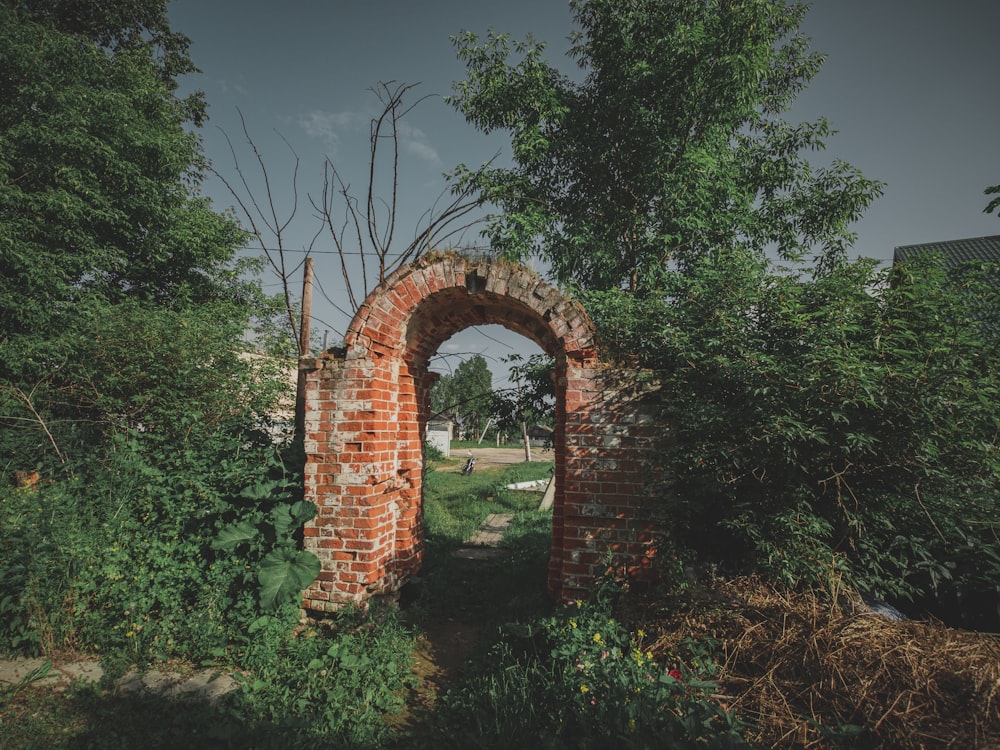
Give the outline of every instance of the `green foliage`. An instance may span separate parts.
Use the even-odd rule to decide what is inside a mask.
[[[187,112],[158,73],[151,47],[132,43],[111,53],[98,44],[54,29],[46,23],[30,21],[5,4],[0,10],[0,35],[4,40],[0,141],[4,157],[0,163],[0,193],[5,210],[0,216],[0,245],[4,270],[3,307],[5,330],[20,332],[42,321],[61,322],[79,300],[98,296],[110,303],[128,296],[168,304],[243,294],[248,290],[230,273],[233,250],[243,234],[231,219],[212,213],[205,200],[193,194],[202,158],[198,140],[183,127]],[[21,306],[10,305],[10,296],[19,296]]]
[[[402,708],[402,693],[409,680],[412,640],[391,609],[375,608],[367,613],[346,611],[337,615],[330,632],[308,630],[295,640],[287,638],[287,623],[267,616],[250,625],[241,662],[249,670],[232,710],[246,726],[254,728],[253,747],[315,747],[317,742],[336,747],[382,748],[390,730],[383,717]]]
[[[183,39],[171,36],[165,24],[165,2],[137,2],[108,11],[101,3],[26,2],[0,4],[0,179],[0,405],[1,447],[6,469],[42,469],[44,473],[83,471],[102,459],[115,435],[137,429],[169,439],[186,434],[193,419],[218,419],[233,412],[234,389],[247,384],[232,361],[254,314],[269,314],[261,294],[243,275],[234,253],[244,234],[230,218],[215,214],[196,192],[202,158],[198,139],[184,128],[192,110],[173,95],[175,74],[186,71]],[[188,403],[187,420],[177,418]]]
[[[731,2],[572,0],[575,22],[569,55],[580,71],[567,76],[545,62],[544,45],[529,39],[519,43],[493,31],[484,41],[467,32],[454,40],[469,77],[456,85],[451,102],[480,130],[509,132],[514,166],[456,170],[462,183],[502,210],[488,230],[491,244],[513,260],[536,254],[548,261],[559,280],[590,289],[628,288],[643,295],[663,288],[665,270],[690,264],[723,248],[773,248],[789,260],[817,252],[827,259],[841,258],[853,237],[847,228],[882,189],[842,162],[813,168],[803,155],[821,148],[832,131],[824,120],[792,126],[780,119],[801,89],[817,74],[822,61],[798,30],[807,6],[782,0],[742,0]]]
[[[288,605],[316,577],[316,562],[297,549],[296,534],[313,509],[293,499],[293,476],[283,478],[272,448],[250,451],[237,440],[207,443],[204,454],[191,451],[155,465],[144,451],[140,435],[120,440],[107,473],[93,473],[87,481],[46,482],[37,490],[9,489],[0,494],[3,529],[0,550],[0,630],[6,650],[35,653],[74,647],[118,656],[130,663],[181,655],[198,659],[224,647],[264,611],[289,612]],[[241,525],[254,531],[254,537],[241,545],[232,539],[232,531]],[[293,561],[271,571],[267,564],[280,555]],[[231,490],[244,484],[258,492],[256,498]],[[228,548],[216,542],[225,531]]]
[[[712,680],[716,673],[711,643],[687,642],[676,664],[660,665],[643,648],[641,631],[634,637],[612,616],[607,600],[599,599],[562,608],[553,616],[525,625],[508,625],[505,637],[489,652],[484,669],[444,696],[435,718],[436,731],[430,741],[444,747],[492,747],[601,748],[605,747],[732,748],[749,747],[742,738],[743,725],[711,697],[717,686]]]
[[[984,213],[994,213],[1000,205],[1000,197],[992,198],[984,209]],[[1000,196],[1000,185],[994,185],[985,189],[984,193],[987,195],[993,195]]]
[[[993,624],[1000,581],[997,517],[996,276],[982,269],[950,280],[933,264],[881,273],[868,261],[847,262],[851,225],[882,189],[840,161],[814,168],[806,159],[832,132],[824,120],[792,126],[780,119],[823,62],[798,31],[807,6],[775,0],[724,2],[573,0],[576,29],[569,50],[581,73],[569,78],[545,62],[543,46],[493,33],[484,41],[467,32],[455,41],[469,77],[457,85],[452,101],[477,128],[510,133],[514,167],[457,171],[460,179],[502,210],[489,229],[490,239],[509,257],[543,256],[560,280],[578,287],[606,347],[652,370],[662,386],[664,421],[673,427],[663,464],[676,484],[662,493],[667,543],[681,557],[737,558],[792,584],[828,585],[843,580],[881,595],[914,600],[955,622]],[[776,254],[789,268],[770,267]]]
[[[45,748],[49,750],[71,750],[82,747],[107,749],[140,746],[154,750],[168,750],[179,747],[202,750],[238,747],[241,739],[245,743],[252,733],[244,730],[223,705],[213,705],[155,694],[136,693],[127,695],[104,689],[97,683],[80,683],[64,691],[41,690],[24,692],[0,708],[4,723],[4,747],[14,749]]]
[[[590,307],[603,330],[615,331],[623,347],[655,369],[664,393],[663,414],[677,429],[667,457],[678,484],[664,499],[672,542],[683,553],[710,559],[740,558],[791,584],[828,584],[842,579],[886,597],[916,599],[953,621],[986,624],[999,592],[996,427],[1000,420],[995,334],[985,311],[1000,309],[989,269],[969,269],[952,277],[932,261],[885,271],[864,260],[805,275],[798,268],[777,273],[753,253],[733,251],[676,275],[668,297],[643,303],[619,293],[589,295]]]
[[[551,474],[552,462],[533,462],[502,468],[477,469],[471,476],[464,476],[457,472],[436,471],[428,476],[424,488],[424,508],[427,542],[433,548],[437,545],[453,548],[462,544],[478,527],[489,513],[519,513],[536,509],[540,499],[538,494],[507,490],[506,485],[521,481],[545,478]]]
[[[242,635],[242,670],[238,689],[215,702],[143,692],[130,693],[108,690],[99,684],[80,683],[65,691],[6,690],[0,710],[5,748],[111,748],[139,746],[153,748],[301,748],[305,747],[384,748],[390,729],[383,716],[398,709],[409,678],[409,655],[413,639],[390,612],[373,616],[350,612],[333,617],[331,628],[305,631],[297,638],[289,638],[287,622],[267,616],[251,623]]]
[[[432,618],[445,611],[470,622],[486,623],[491,627],[501,618],[517,618],[549,611],[551,604],[547,591],[546,568],[552,546],[552,512],[538,510],[540,494],[532,492],[506,490],[506,484],[548,477],[551,473],[552,463],[533,462],[505,467],[482,467],[466,478],[456,471],[435,471],[427,476],[424,487],[425,555],[420,583],[414,586],[418,610],[429,609]],[[467,559],[454,554],[491,513],[513,514],[513,518],[501,542],[498,556],[486,559]]]
[[[456,415],[463,429],[468,430],[474,435],[482,430],[490,413],[493,395],[492,384],[492,376],[485,359],[480,355],[475,355],[460,363],[453,374],[444,374],[432,385],[431,396],[431,407],[434,412],[444,415]]]
[[[316,515],[316,508],[313,503],[301,500],[292,502],[296,486],[288,479],[266,481],[246,488],[240,494],[240,499],[252,501],[243,508],[235,507],[221,514],[222,518],[236,517],[220,529],[211,546],[217,551],[238,553],[248,567],[256,567],[261,609],[273,612],[296,602],[301,592],[315,580],[320,571],[321,564],[318,558],[310,552],[299,549],[296,537],[303,524]]]
[[[322,567],[318,558],[310,552],[282,547],[269,552],[261,562],[259,577],[261,588],[260,594],[261,606],[266,609],[276,609],[284,602],[293,600],[316,579]]]
[[[554,389],[553,370],[554,364],[552,358],[545,355],[536,354],[524,359],[521,355],[513,354],[503,360],[510,365],[510,378],[515,384],[513,388],[497,391],[494,395],[492,413],[500,430],[520,435],[523,427],[536,424],[551,424],[554,416],[555,393]]]
[[[167,13],[167,3],[162,0],[121,0],[111,4],[98,0],[6,0],[5,4],[14,9],[24,18],[46,25],[89,43],[93,42],[103,49],[114,54],[138,49],[151,51],[156,62],[156,68],[159,79],[171,92],[177,91],[177,76],[197,71],[188,54],[190,42],[185,36],[171,30]],[[205,116],[205,105],[200,91],[179,100],[188,118],[199,125]]]
[[[185,39],[168,28],[165,1],[145,0],[115,4],[53,0],[21,0],[0,4],[0,306],[0,465],[5,474],[35,470],[41,479],[37,493],[3,489],[1,628],[11,648],[30,652],[76,645],[143,660],[187,650],[196,656],[224,645],[241,624],[260,615],[256,589],[266,588],[265,607],[278,609],[315,575],[315,561],[296,548],[295,531],[309,514],[294,502],[292,475],[276,455],[271,418],[288,389],[277,360],[252,356],[242,339],[259,316],[268,317],[271,307],[234,256],[244,234],[231,218],[215,214],[197,192],[203,160],[198,139],[185,125],[201,118],[199,99],[178,100],[176,76],[192,70]],[[253,523],[265,536],[250,549],[214,551],[212,542],[223,525]]]
[[[255,268],[235,257],[245,235],[231,217],[216,214],[197,192],[204,163],[198,136],[187,128],[205,116],[200,95],[179,99],[177,77],[192,70],[185,38],[169,30],[165,0],[10,0],[0,3],[0,397],[0,471],[37,471],[35,489],[0,486],[0,631],[3,651],[54,653],[66,649],[99,653],[111,675],[127,666],[174,658],[215,663],[228,656],[255,676],[214,725],[205,711],[192,718],[163,702],[136,700],[128,705],[159,723],[161,747],[188,743],[289,746],[283,732],[346,746],[376,746],[385,729],[381,714],[397,705],[410,644],[398,626],[342,621],[347,629],[324,638],[293,640],[301,592],[318,574],[319,560],[299,549],[302,525],[316,510],[301,499],[301,478],[283,459],[270,416],[289,395],[280,360],[257,355],[242,341],[249,330],[266,330],[274,306],[244,273]],[[147,743],[148,724],[114,722],[78,739],[87,747]],[[88,716],[107,717],[116,701],[94,694],[80,702]]]
[[[425,466],[425,471],[442,462],[445,458],[444,452],[434,444],[428,442],[423,444],[423,455]]]

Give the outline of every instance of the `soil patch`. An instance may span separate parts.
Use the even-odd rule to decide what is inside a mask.
[[[456,449],[452,451],[451,459],[457,463],[440,466],[440,471],[461,471],[464,461],[470,454],[476,458],[477,468],[489,466],[497,466],[521,464],[525,462],[524,449],[520,447],[503,447],[499,448],[489,447],[468,449]],[[552,461],[554,456],[553,451],[533,448],[531,452],[532,462],[543,462]]]

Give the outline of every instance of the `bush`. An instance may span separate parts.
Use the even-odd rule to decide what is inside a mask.
[[[984,623],[981,601],[1000,595],[996,431],[1000,410],[996,333],[997,287],[987,267],[950,274],[932,262],[881,271],[868,259],[817,270],[801,266],[778,270],[752,252],[722,252],[672,277],[672,288],[661,298],[639,300],[616,293],[590,295],[590,309],[609,340],[616,340],[654,371],[662,386],[664,419],[674,427],[663,461],[675,482],[660,504],[671,536],[665,541],[681,559],[721,560],[764,573],[787,584],[825,587],[843,581],[887,599],[916,601],[955,624]]]
[[[239,661],[249,672],[232,708],[246,727],[254,727],[253,746],[282,748],[315,747],[317,743],[334,747],[383,747],[390,730],[383,718],[402,708],[404,689],[410,680],[410,655],[414,642],[391,610],[374,607],[367,613],[348,611],[338,614],[329,631],[306,630],[296,638],[289,638],[284,619],[264,616],[249,627]]]
[[[730,748],[748,747],[742,738],[743,725],[711,697],[717,686],[712,680],[716,673],[711,642],[686,641],[675,663],[659,664],[642,647],[642,630],[634,638],[612,615],[606,598],[564,607],[557,614],[528,625],[508,625],[501,640],[489,653],[483,671],[468,679],[460,688],[448,692],[438,707],[430,745],[449,747],[496,747],[601,748],[609,747]]]
[[[424,457],[425,465],[439,463],[444,460],[445,456],[442,450],[434,444],[429,442],[424,442]]]
[[[87,480],[43,481],[36,490],[8,489],[0,495],[0,570],[0,629],[6,650],[34,654],[69,648],[92,650],[134,663],[180,655],[196,661],[224,647],[258,617],[294,599],[309,581],[289,580],[295,567],[277,568],[282,576],[268,578],[267,561],[296,547],[294,536],[304,517],[296,508],[293,486],[272,448],[241,445],[235,438],[215,441],[216,454],[208,457],[193,451],[154,460],[140,435],[119,439],[101,471],[91,470]],[[234,524],[246,534],[241,544],[218,544]],[[271,583],[269,603],[260,595]]]

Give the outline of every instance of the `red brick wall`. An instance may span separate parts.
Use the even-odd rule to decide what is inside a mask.
[[[316,503],[320,513],[305,529],[305,546],[322,560],[322,574],[305,595],[305,607],[321,612],[397,589],[421,566],[423,544],[421,495],[423,430],[429,415],[429,392],[434,376],[426,366],[441,344],[457,332],[474,325],[500,324],[533,340],[556,361],[555,497],[548,581],[551,594],[562,601],[582,596],[607,566],[606,554],[612,553],[616,569],[638,575],[646,563],[652,534],[642,506],[656,471],[653,441],[663,433],[644,403],[649,390],[635,375],[600,363],[591,324],[583,309],[525,268],[497,262],[477,262],[450,254],[429,256],[396,272],[368,297],[349,328],[344,348],[300,361],[306,380],[306,498]]]

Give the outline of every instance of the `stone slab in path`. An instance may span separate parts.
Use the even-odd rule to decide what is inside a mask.
[[[513,514],[490,514],[479,527],[476,532],[465,541],[465,545],[454,552],[453,556],[464,559],[480,560],[487,559],[493,559],[506,555],[507,551],[497,547],[507,530],[513,518]]]
[[[467,545],[494,547],[502,540],[515,514],[490,514],[471,537],[465,541]]]

